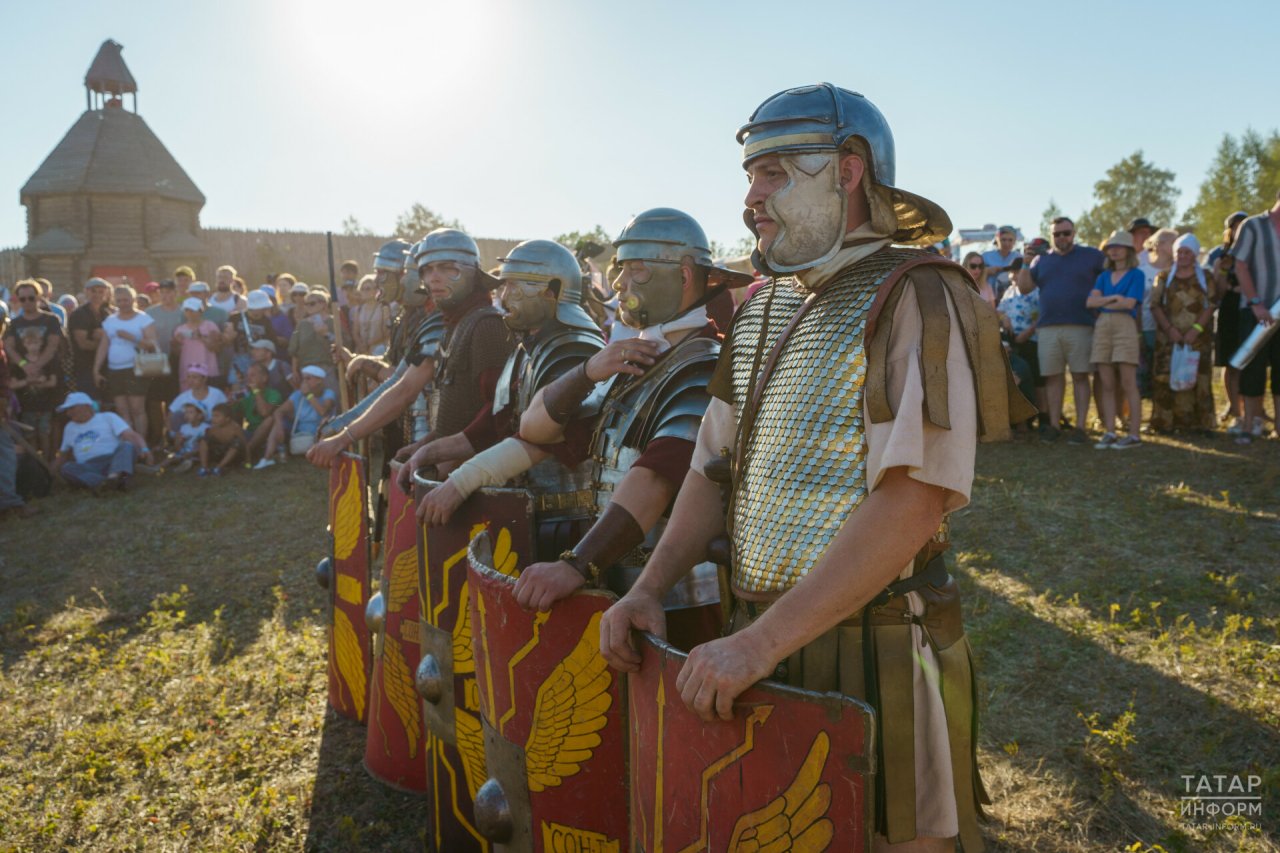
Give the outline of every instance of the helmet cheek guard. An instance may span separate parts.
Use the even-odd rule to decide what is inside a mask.
[[[840,183],[840,154],[837,150],[805,153],[781,153],[778,159],[790,178],[788,184],[770,196],[765,203],[766,213],[779,224],[779,233],[766,250],[765,259],[771,269],[781,272],[793,272],[824,263],[839,251],[845,234],[848,212],[848,195]]]

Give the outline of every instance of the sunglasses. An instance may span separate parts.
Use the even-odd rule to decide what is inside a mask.
[[[21,303],[26,303],[30,302],[33,303],[38,301],[36,297],[32,296],[28,296],[24,297],[19,297],[18,300]]]
[[[981,261],[976,263],[971,263],[966,265],[968,269],[974,270],[978,270],[983,269],[984,265]]]
[[[1061,231],[1054,231],[1053,234],[1054,237],[1068,237],[1073,235],[1073,230],[1063,230]]]

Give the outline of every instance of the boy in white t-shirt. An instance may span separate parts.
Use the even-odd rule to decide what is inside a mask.
[[[127,490],[134,470],[135,457],[142,456],[148,466],[154,465],[154,460],[142,437],[116,414],[96,412],[91,398],[83,392],[72,392],[57,410],[67,412],[70,421],[65,428],[59,454],[51,468],[73,486],[83,486],[98,495],[104,486],[113,485],[121,491]]]
[[[173,468],[176,473],[183,473],[191,469],[199,456],[199,445],[208,428],[204,415],[204,410],[196,403],[187,403],[182,406],[183,423],[177,429],[169,433],[170,456],[161,464],[160,468]]]

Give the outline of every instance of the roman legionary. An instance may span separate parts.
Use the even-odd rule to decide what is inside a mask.
[[[926,246],[948,235],[952,223],[938,205],[895,186],[895,150],[890,128],[879,110],[860,94],[826,84],[787,90],[764,101],[738,135],[750,184],[744,219],[757,236],[756,265],[773,278],[738,310],[708,390],[713,397],[698,435],[696,451],[664,535],[634,587],[601,621],[601,653],[620,670],[637,671],[641,657],[629,642],[633,628],[664,636],[663,596],[727,528],[732,552],[732,610],[728,636],[693,649],[675,684],[685,704],[705,719],[732,719],[734,698],[766,676],[816,692],[835,691],[867,701],[877,712],[876,832],[901,850],[950,850],[957,834],[966,853],[983,849],[976,821],[985,798],[975,761],[976,711],[970,650],[961,625],[959,590],[940,557],[947,544],[947,515],[969,502],[977,440],[996,440],[1035,410],[1018,394],[1000,344],[997,319],[961,268],[940,257],[891,245]],[[733,480],[729,510],[722,511],[718,483],[706,475]]]
[[[615,242],[620,273],[612,287],[619,295],[620,324],[614,326],[614,340],[592,359],[539,392],[521,422],[521,437],[545,443],[584,432],[591,434],[592,488],[595,523],[585,537],[556,561],[536,564],[523,571],[515,589],[519,604],[544,610],[584,585],[606,587],[621,595],[630,588],[667,524],[666,513],[689,468],[700,423],[710,398],[706,390],[720,352],[720,335],[705,306],[729,287],[750,284],[752,276],[713,266],[705,232],[690,215],[667,207],[641,213],[626,226]],[[687,575],[664,598],[669,620],[688,621],[686,636],[714,636],[719,622],[702,608],[719,600],[716,566],[705,562]]]
[[[589,432],[538,445],[516,437],[523,414],[542,387],[577,370],[605,345],[601,332],[583,308],[582,272],[572,252],[554,241],[534,240],[519,244],[501,262],[503,321],[519,341],[499,375],[492,401],[483,406],[471,423],[456,433],[425,445],[415,453],[406,467],[410,469],[449,462],[462,463],[443,484],[424,497],[417,514],[429,528],[446,524],[456,507],[478,488],[503,486],[510,480],[536,494],[534,512],[540,550],[566,548],[576,542],[589,515],[590,466],[585,463],[589,450]]]
[[[403,460],[430,438],[454,433],[471,420],[491,394],[502,364],[511,348],[499,311],[493,308],[488,294],[499,282],[482,270],[476,241],[457,229],[437,229],[412,246],[399,240],[385,246],[374,264],[385,262],[386,278],[378,281],[407,302],[420,299],[423,316],[412,331],[401,324],[400,346],[394,354],[389,346],[387,363],[366,355],[354,358],[347,373],[376,367],[382,384],[349,414],[329,424],[335,435],[312,448],[307,458],[325,468],[336,455],[379,428],[406,419],[429,427],[427,434],[414,437],[417,442],[400,447],[395,458]],[[417,278],[415,294],[404,293],[403,280]],[[454,352],[448,373],[442,371],[447,350]],[[390,371],[393,356],[399,355],[397,369]],[[435,311],[425,311],[427,304],[434,304]],[[434,381],[438,374],[447,388]],[[422,429],[410,427],[410,435]],[[401,481],[408,492],[407,478]],[[405,267],[417,272],[412,277]]]

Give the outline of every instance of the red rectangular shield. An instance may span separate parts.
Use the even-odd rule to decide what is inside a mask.
[[[365,458],[344,451],[334,462],[330,470],[329,528],[333,543],[332,581],[330,591],[332,605],[328,649],[329,703],[340,714],[361,722],[367,719],[369,674],[372,666],[371,636],[365,621],[365,610],[370,594],[369,563],[370,536]]]
[[[387,521],[380,593],[385,611],[383,627],[376,643],[370,699],[370,713],[364,762],[366,770],[378,781],[401,790],[412,792],[426,792],[426,767],[423,757],[426,733],[423,725],[420,701],[415,689],[414,678],[420,659],[420,633],[415,505],[413,499],[393,484],[402,464],[393,461],[388,486]]]
[[[548,612],[526,611],[515,602],[515,578],[496,570],[487,533],[473,539],[470,551],[471,622],[476,630],[473,641],[488,777],[474,805],[478,828],[501,851],[556,853],[566,850],[628,852],[627,734],[621,675],[608,667],[599,651],[600,617],[617,598],[608,591],[581,591],[554,604]]]
[[[735,719],[707,723],[685,707],[675,683],[687,655],[650,635],[642,635],[642,670],[629,675],[631,830],[633,851],[679,853],[698,851],[791,850],[867,853],[872,849],[874,782],[874,716],[871,708],[859,700],[834,693],[822,694],[763,681],[744,692],[735,703]]]
[[[426,778],[428,792],[428,842],[441,852],[489,851],[490,846],[477,831],[473,805],[478,788],[487,780],[478,688],[473,654],[466,558],[469,543],[476,534],[487,530],[495,542],[495,557],[504,572],[513,574],[531,562],[533,551],[533,497],[528,491],[512,489],[481,489],[461,504],[446,527],[427,530],[418,526],[421,661],[415,678],[427,731]],[[415,474],[415,500],[440,484]]]

